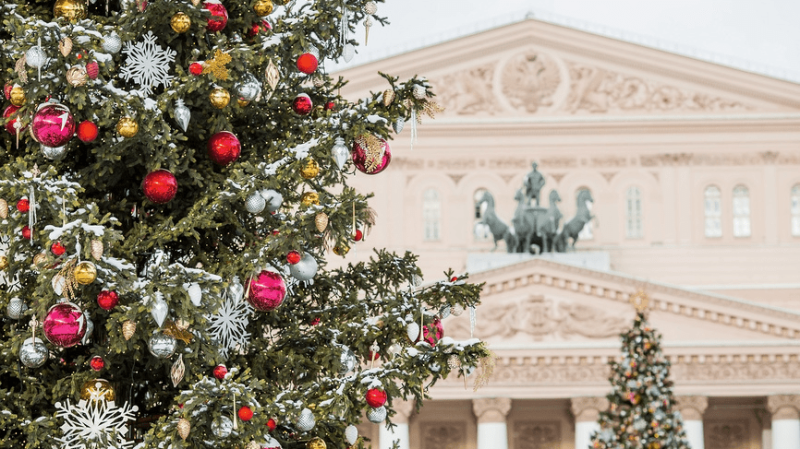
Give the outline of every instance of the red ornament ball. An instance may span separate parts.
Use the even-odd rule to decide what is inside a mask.
[[[270,24],[266,20],[262,20],[260,23],[256,22],[252,24],[250,29],[247,34],[251,37],[253,37],[261,32],[265,32],[272,29]]]
[[[28,199],[24,198],[19,200],[18,201],[16,205],[17,210],[22,213],[26,213],[28,212],[30,208],[30,204]]]
[[[307,115],[313,110],[313,105],[312,101],[308,95],[304,93],[301,93],[293,100],[292,105],[292,110],[297,114],[303,116]]]
[[[77,128],[77,136],[82,142],[87,143],[94,141],[98,135],[98,129],[97,125],[90,121],[87,120],[80,123]]]
[[[158,204],[163,204],[172,200],[176,195],[178,188],[178,184],[176,178],[171,172],[162,169],[149,173],[145,178],[142,184],[145,196],[152,202]]]
[[[266,425],[269,429],[271,431],[275,430],[277,426],[276,421],[272,418],[271,418],[267,421]]]
[[[286,258],[288,263],[294,265],[300,262],[301,258],[301,256],[298,252],[293,250],[288,253]]]
[[[265,312],[272,311],[280,305],[285,297],[286,293],[286,287],[284,279],[278,274],[270,271],[264,270],[251,280],[248,296],[248,301],[256,310]]]
[[[242,406],[238,411],[238,417],[243,421],[249,421],[251,420],[253,416],[253,412],[251,408],[247,406]]]
[[[354,143],[352,157],[356,168],[362,172],[371,175],[380,173],[387,168],[391,160],[391,151],[387,142],[382,139],[378,139],[381,143],[381,149],[382,155],[377,155],[368,157],[367,149],[362,147],[357,141]],[[376,161],[372,161],[373,157]]]
[[[328,101],[325,105],[325,110],[327,111],[331,111],[335,110],[336,104],[334,101]]]
[[[376,360],[380,359],[380,353],[378,352],[369,351],[370,359],[371,360]]]
[[[456,282],[458,279],[458,277],[456,276],[452,276],[454,277],[451,277],[450,281],[452,282]]]
[[[193,62],[195,63],[190,64],[189,69],[190,73],[195,76],[198,76],[202,74],[204,68],[202,64],[197,62]]]
[[[114,291],[103,290],[97,294],[97,302],[99,306],[103,309],[107,311],[111,310],[118,304],[119,300],[118,294]]]
[[[385,391],[377,388],[372,388],[367,391],[366,396],[366,401],[369,406],[373,408],[377,408],[383,406],[387,401],[387,395]]]
[[[228,13],[225,7],[217,0],[211,0],[204,3],[204,7],[210,11],[211,15],[208,20],[207,30],[214,32],[223,30],[227,24],[228,18]]]
[[[361,241],[363,238],[363,233],[361,230],[357,229],[354,234],[354,240],[357,241]]]
[[[95,356],[90,359],[90,366],[94,371],[98,371],[102,370],[105,366],[105,362],[103,358],[99,356]]]
[[[52,306],[48,311],[43,324],[44,333],[46,338],[52,343],[57,346],[65,348],[71,347],[77,345],[81,341],[85,334],[87,329],[86,317],[76,305],[68,302],[64,302]]]
[[[3,118],[8,119],[20,109],[18,106],[10,105],[3,111]],[[8,121],[5,125],[6,130],[13,136],[17,135],[17,130],[14,126],[17,122],[17,118]]]
[[[50,249],[52,254],[58,257],[59,256],[63,255],[66,251],[66,249],[62,243],[57,241],[52,244]]]
[[[430,344],[431,346],[435,346],[438,341],[443,337],[443,326],[441,321],[438,316],[434,318],[433,324],[427,325],[423,328],[423,336],[424,340]]]
[[[272,235],[276,236],[279,235],[280,231],[276,229],[275,229],[273,230],[272,231]]]
[[[317,325],[321,322],[321,319],[319,317],[315,317],[310,323],[312,326],[316,326]]]
[[[311,74],[315,72],[318,67],[318,60],[316,56],[310,53],[303,53],[297,60],[296,64],[299,71],[306,74]]]
[[[208,141],[208,153],[211,160],[215,163],[219,165],[225,166],[236,160],[239,156],[241,152],[241,146],[239,140],[233,133],[226,131],[215,133]]]
[[[97,62],[96,61],[92,61],[87,63],[85,69],[88,77],[93,80],[96,79],[99,75],[99,66]]]
[[[217,379],[222,380],[224,379],[228,371],[225,365],[217,365],[213,370],[213,374]]]
[[[31,238],[31,229],[29,228],[30,227],[26,225],[22,227],[21,234],[23,238],[23,239],[30,240]]]

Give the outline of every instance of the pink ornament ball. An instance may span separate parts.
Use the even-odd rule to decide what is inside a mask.
[[[391,160],[391,151],[387,142],[382,139],[378,139],[380,140],[383,153],[380,161],[376,164],[371,163],[368,159],[367,149],[362,147],[358,142],[355,142],[353,147],[352,158],[357,169],[366,174],[372,175],[380,173],[387,168]]]
[[[441,320],[437,317],[435,317],[433,323],[425,326],[423,329],[423,336],[424,340],[430,344],[431,346],[435,346],[438,341],[442,338],[444,333],[443,326]]]
[[[227,131],[224,131],[213,134],[208,142],[208,153],[210,158],[214,163],[222,166],[226,166],[237,159],[241,152],[241,147],[240,142],[236,136],[232,133]]]
[[[44,320],[43,326],[45,337],[53,344],[60,347],[66,348],[74,346],[80,343],[86,332],[87,328],[86,318],[78,306],[72,303],[64,302],[55,305],[50,308]]]
[[[145,196],[152,202],[158,204],[163,204],[172,200],[176,195],[178,188],[177,180],[173,174],[166,170],[157,170],[148,174],[145,178],[142,185]]]
[[[286,293],[286,287],[284,279],[278,274],[270,271],[264,270],[252,279],[249,287],[248,301],[256,310],[266,312],[274,310],[281,304],[285,297]]]
[[[228,13],[226,8],[217,0],[211,0],[204,3],[204,7],[210,11],[211,15],[208,19],[207,24],[207,29],[212,32],[222,31],[226,27],[228,19]]]
[[[34,114],[31,126],[32,136],[40,143],[49,147],[59,147],[63,146],[69,142],[75,132],[75,122],[73,116],[66,107],[60,104],[49,104],[42,107]]]

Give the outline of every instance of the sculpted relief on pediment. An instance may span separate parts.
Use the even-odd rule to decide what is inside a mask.
[[[615,338],[630,326],[630,317],[623,317],[610,314],[602,309],[575,302],[558,301],[535,295],[522,300],[496,305],[480,306],[473,333],[480,338],[509,339],[520,336],[538,341],[569,340],[577,336],[593,339]],[[448,331],[460,336],[469,335],[469,321],[461,319],[454,322]]]
[[[535,50],[527,50],[478,66],[431,78],[440,102],[446,109],[445,114],[469,116],[476,115],[502,115],[527,114],[550,115],[659,113],[696,112],[724,112],[754,110],[753,106],[735,100],[681,88],[676,86],[583,63],[561,58]]]

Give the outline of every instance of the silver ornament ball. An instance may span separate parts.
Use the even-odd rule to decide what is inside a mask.
[[[13,297],[9,302],[7,308],[7,314],[9,318],[16,320],[20,319],[28,308],[28,306],[18,297]]]
[[[368,1],[370,2],[365,3],[363,9],[366,14],[372,15],[376,13],[377,11],[377,6],[376,2],[372,1]]]
[[[299,262],[293,265],[290,265],[290,274],[296,279],[300,281],[307,281],[313,279],[318,270],[318,263],[309,253],[305,253]]]
[[[114,54],[118,53],[122,47],[122,42],[120,37],[117,34],[113,33],[104,37],[101,45],[104,51]]]
[[[247,197],[245,205],[247,211],[253,214],[257,214],[261,212],[265,209],[266,205],[266,201],[262,195],[258,193],[256,193]]]
[[[275,212],[281,207],[283,200],[283,196],[278,192],[272,189],[265,189],[260,192],[261,196],[267,201],[267,208],[269,212]]]
[[[386,407],[382,406],[377,408],[372,408],[367,411],[367,418],[370,422],[375,423],[382,423],[386,419],[387,415]]]
[[[313,429],[316,423],[315,418],[312,411],[308,408],[304,408],[301,412],[296,424],[298,429],[303,432],[307,432]]]
[[[37,368],[42,366],[47,360],[49,356],[49,352],[46,346],[41,339],[35,338],[28,338],[23,343],[20,349],[20,360],[25,367],[32,368]]]
[[[171,357],[175,350],[177,345],[176,339],[171,336],[159,333],[151,337],[148,343],[149,350],[151,354],[159,358],[167,358]]]
[[[45,157],[50,160],[60,160],[65,156],[66,152],[66,146],[56,147],[50,147],[42,145],[42,152]]]
[[[41,68],[45,65],[47,58],[46,54],[42,48],[38,46],[34,46],[27,50],[25,54],[26,61],[27,65],[33,68]]]
[[[340,362],[341,366],[340,371],[340,375],[344,376],[355,369],[358,363],[358,360],[354,352],[347,346],[342,346],[342,352],[340,356]]]
[[[219,416],[212,422],[211,426],[211,430],[214,435],[218,438],[227,438],[232,432],[233,428],[233,424],[231,420],[226,416]]]
[[[412,94],[416,100],[421,100],[426,98],[426,89],[424,86],[420,85],[414,85],[413,89],[412,90]]]
[[[236,91],[239,97],[245,101],[253,101],[257,97],[261,90],[261,86],[257,79],[251,73],[246,73],[242,78],[242,79],[236,86]]]

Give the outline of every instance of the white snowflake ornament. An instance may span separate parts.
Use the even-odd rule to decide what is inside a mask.
[[[62,444],[61,449],[86,449],[90,447],[102,447],[114,449],[125,449],[133,447],[134,442],[127,440],[127,422],[133,420],[138,409],[136,406],[130,406],[127,402],[118,408],[113,401],[106,402],[100,401],[89,402],[82,400],[74,407],[70,406],[69,399],[63,404],[59,402],[54,405],[58,411],[56,417],[64,419],[64,424],[60,427],[64,435],[60,438],[53,438]]]
[[[142,90],[148,94],[152,93],[152,88],[159,85],[166,86],[173,78],[169,73],[170,65],[175,59],[176,52],[170,48],[162,49],[161,45],[156,45],[156,37],[150,30],[144,37],[144,41],[134,44],[126,41],[123,53],[128,55],[125,66],[121,68],[120,76],[126,80],[131,80],[140,85]]]
[[[227,295],[225,301],[216,313],[206,317],[208,321],[208,331],[212,338],[220,345],[220,352],[223,357],[227,357],[229,352],[233,350],[244,347],[249,343],[250,335],[247,329],[249,322],[248,316],[254,312],[252,306],[246,301],[242,301]]]

